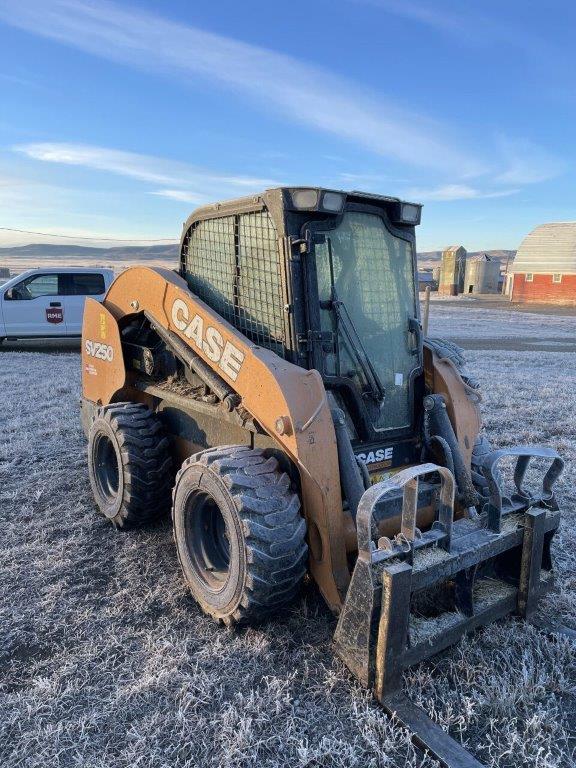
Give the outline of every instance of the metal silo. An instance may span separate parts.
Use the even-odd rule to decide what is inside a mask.
[[[500,269],[501,265],[499,260],[491,257],[486,254],[482,254],[468,259],[466,266],[464,285],[464,292],[468,294],[488,294],[499,293]]]

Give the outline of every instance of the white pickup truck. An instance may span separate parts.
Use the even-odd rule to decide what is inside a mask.
[[[7,281],[0,286],[0,340],[40,337],[81,337],[83,310],[86,296],[102,300],[113,278],[113,271],[109,269],[68,267],[66,268],[39,268],[27,271]]]

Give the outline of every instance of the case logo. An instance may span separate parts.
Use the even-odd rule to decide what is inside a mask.
[[[99,342],[88,340],[85,341],[85,350],[86,354],[96,359],[105,361],[112,362],[114,358],[114,350],[112,346]]]
[[[219,367],[232,381],[236,381],[245,357],[244,353],[229,341],[225,342],[218,329],[210,325],[204,326],[204,319],[198,314],[194,314],[191,318],[191,312],[186,302],[181,299],[176,299],[172,306],[171,318],[174,325],[187,338],[193,341],[197,348],[211,361],[217,363]]]
[[[385,462],[391,462],[393,458],[393,447],[387,447],[363,453],[356,454],[357,457],[365,464],[369,466],[375,464],[379,464]]]

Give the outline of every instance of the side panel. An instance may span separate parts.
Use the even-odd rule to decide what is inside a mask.
[[[124,362],[118,325],[116,319],[107,308],[94,299],[88,297],[85,302],[81,355],[82,367],[82,384],[83,396],[89,400],[100,405],[109,403],[116,392],[124,387],[126,379]]]
[[[308,522],[311,547],[310,569],[329,605],[336,611],[340,608],[349,580],[344,533],[342,504],[335,432],[323,382],[318,372],[303,369],[252,343],[190,292],[184,280],[169,270],[136,266],[123,272],[111,286],[104,301],[106,323],[113,316],[115,332],[107,325],[106,343],[114,346],[113,360],[94,363],[85,346],[87,340],[104,341],[99,335],[101,318],[91,302],[87,303],[83,348],[83,364],[93,364],[97,370],[95,375],[83,370],[84,396],[94,401],[110,402],[126,382],[117,323],[122,317],[146,310],[158,323],[174,332],[241,395],[243,405],[297,465],[301,478],[304,512]]]

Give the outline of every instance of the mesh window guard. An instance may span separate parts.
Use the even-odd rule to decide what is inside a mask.
[[[280,356],[284,356],[285,338],[282,290],[277,233],[267,212],[256,212],[218,218],[199,222],[194,225],[185,246],[184,259],[187,282],[193,292],[235,327],[257,344],[270,349]]]

